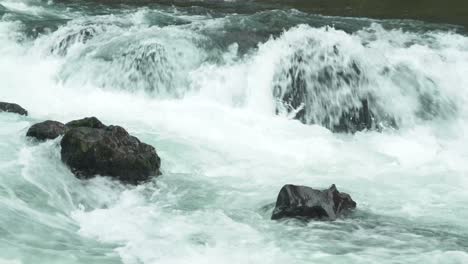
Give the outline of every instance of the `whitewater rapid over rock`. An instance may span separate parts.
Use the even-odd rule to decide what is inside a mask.
[[[181,7],[151,4],[145,7],[106,5],[77,1],[0,0],[0,101],[18,103],[29,111],[29,117],[0,112],[0,263],[371,263],[468,263],[468,222],[468,161],[468,37],[456,27],[411,21],[385,21],[318,16],[291,10],[269,10],[247,13],[234,13],[211,6]],[[162,160],[162,176],[140,186],[126,186],[104,177],[83,181],[77,180],[60,159],[60,138],[37,145],[24,137],[31,124],[46,120],[66,121],[97,115],[104,123],[121,125],[144,142],[156,147]],[[304,185],[320,189],[327,187],[334,183],[358,202],[359,208],[348,218],[330,222],[270,221],[277,193],[284,184]],[[363,95],[369,99],[376,115],[393,117],[399,128],[346,134],[333,133],[325,127],[343,112],[358,106]],[[284,96],[293,86],[290,72],[301,74],[304,103],[300,109],[291,108]],[[305,112],[303,123],[292,118],[302,108]]]

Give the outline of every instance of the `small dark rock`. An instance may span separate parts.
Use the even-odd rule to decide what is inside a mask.
[[[28,129],[26,136],[35,138],[39,140],[44,141],[42,140],[54,139],[62,135],[67,131],[67,127],[63,124],[59,122],[50,120],[48,120],[43,122],[35,124]]]
[[[72,121],[71,121],[65,124],[69,128],[85,127],[92,128],[103,129],[107,127],[106,125],[105,125],[99,120],[95,117],[89,117],[81,119]]]
[[[82,127],[73,127],[68,130],[61,141],[61,157],[63,162],[69,166],[74,174],[80,178],[90,178],[96,175],[110,176],[126,183],[135,184],[148,180],[152,176],[160,175],[160,167],[161,161],[154,148],[147,144],[141,142],[135,137],[129,135],[127,131],[121,127],[117,126],[109,126],[104,128]]]
[[[326,220],[334,220],[341,215],[352,209],[356,208],[356,204],[348,194],[339,192],[334,185],[325,190],[316,190],[306,186],[284,185],[278,196],[275,208],[271,218],[275,220],[283,218],[300,218]]]
[[[27,116],[28,114],[27,110],[26,110],[19,105],[17,104],[4,102],[0,102],[0,112],[5,112],[16,113],[22,115]]]

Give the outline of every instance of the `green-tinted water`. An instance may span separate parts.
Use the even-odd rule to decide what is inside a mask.
[[[0,112],[0,263],[127,263],[463,263],[468,262],[467,187],[468,39],[459,26],[401,19],[379,20],[364,17],[412,18],[458,24],[456,12],[445,9],[406,3],[365,1],[338,2],[210,1],[141,2],[0,0],[0,101],[17,102],[29,110],[29,118]],[[36,122],[51,119],[64,122],[86,116],[98,116],[104,123],[121,125],[145,142],[155,146],[162,159],[163,176],[136,187],[126,186],[103,177],[87,181],[77,180],[60,160],[59,139],[40,144],[24,138],[27,128]],[[270,216],[277,193],[287,183],[324,188],[334,183],[358,202],[358,210],[348,218],[332,222],[271,221]],[[291,106],[282,99],[289,91],[303,97],[307,120],[322,121],[359,104],[359,98],[366,95],[375,111],[393,116],[398,124],[398,130],[360,132],[353,135],[334,134],[320,125],[305,125],[291,118]],[[302,90],[294,90],[297,78],[291,72],[300,76]],[[435,10],[433,18],[423,15]]]

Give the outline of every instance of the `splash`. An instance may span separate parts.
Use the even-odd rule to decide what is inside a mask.
[[[419,29],[421,22],[383,21],[313,16],[296,11],[267,11],[250,14],[223,13],[215,8],[169,8],[156,5],[143,8],[101,6],[88,2],[80,4],[0,1],[5,10],[0,9],[0,96],[2,100],[16,102],[29,109],[30,117],[0,114],[0,234],[0,262],[23,263],[257,263],[337,263],[395,263],[464,263],[467,259],[466,189],[468,132],[466,102],[468,98],[468,37],[451,31]],[[144,141],[156,146],[163,161],[163,176],[152,182],[136,187],[125,186],[101,176],[87,182],[76,179],[60,161],[58,140],[39,144],[26,140],[24,134],[31,124],[48,119],[65,122],[85,116],[98,116],[104,123],[121,125]],[[286,183],[306,185],[318,188],[337,183],[359,203],[355,216],[331,223],[271,222],[271,207],[281,187]],[[363,116],[373,121],[372,127],[364,126],[364,130],[382,127],[381,132],[366,131],[349,134],[332,133],[341,122]],[[33,21],[40,21],[47,30],[29,34]],[[406,24],[406,30],[390,26]]]

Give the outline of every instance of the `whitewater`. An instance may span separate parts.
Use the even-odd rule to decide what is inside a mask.
[[[0,264],[61,263],[408,263],[468,263],[468,37],[461,27],[408,20],[377,20],[362,18],[330,17],[304,13],[294,9],[253,10],[244,13],[212,6],[178,6],[151,4],[144,6],[108,5],[84,1],[0,0],[0,101],[17,102],[29,111],[29,117],[0,112]],[[59,139],[39,144],[24,136],[31,124],[50,119],[63,122],[95,115],[107,124],[119,124],[143,141],[155,147],[162,161],[162,176],[137,186],[125,185],[105,177],[78,180],[60,160]],[[333,184],[351,195],[359,205],[351,216],[333,222],[296,220],[272,221],[270,217],[279,190],[285,183],[325,188]],[[323,124],[336,117],[336,113],[360,105],[358,98],[364,94],[372,98],[375,113],[394,117],[397,126],[349,134],[332,132]],[[300,107],[307,113],[302,121],[294,119],[295,110],[282,99],[291,88],[290,69],[304,74],[307,101]],[[342,81],[343,72],[352,76],[350,81]],[[316,72],[328,73],[325,81]]]

